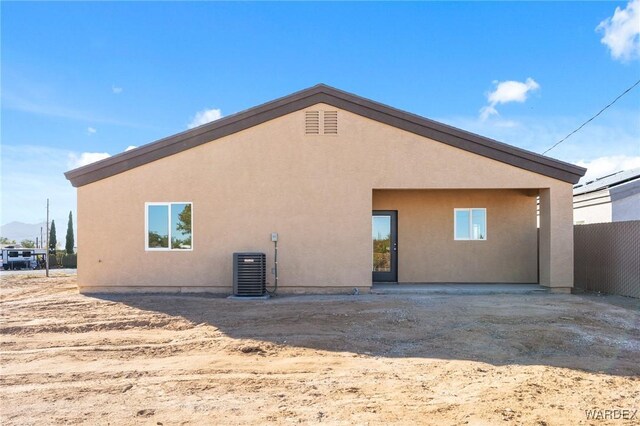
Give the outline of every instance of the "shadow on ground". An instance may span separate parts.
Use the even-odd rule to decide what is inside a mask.
[[[215,297],[175,295],[130,295],[92,295],[97,298],[121,303],[137,309],[185,318],[195,325],[206,323],[213,326],[233,339],[249,339],[281,345],[327,351],[334,351],[381,357],[411,357],[477,361],[498,366],[511,364],[543,365],[625,376],[640,375],[640,301],[635,299],[579,295],[399,296],[302,296],[276,297],[266,301],[241,301]]]

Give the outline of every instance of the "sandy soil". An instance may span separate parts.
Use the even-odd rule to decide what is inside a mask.
[[[639,411],[635,420],[590,421],[585,409],[640,409],[640,309],[638,300],[612,297],[553,295],[431,296],[331,296],[281,297],[266,301],[237,301],[211,297],[143,295],[90,297],[77,294],[73,275],[49,278],[2,275],[0,333],[2,367],[0,377],[1,424],[23,424],[265,424],[316,423],[339,424],[638,424]]]

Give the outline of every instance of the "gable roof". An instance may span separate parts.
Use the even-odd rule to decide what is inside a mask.
[[[312,87],[206,124],[159,140],[88,165],[66,172],[65,177],[76,187],[85,185],[220,138],[319,103],[324,103],[379,122],[470,152],[530,171],[574,184],[585,174],[586,169],[512,146],[378,103],[337,89],[323,84],[319,84]]]

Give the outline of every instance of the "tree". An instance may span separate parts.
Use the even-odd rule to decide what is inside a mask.
[[[176,230],[182,234],[183,239],[178,238],[177,236],[173,236],[172,241],[172,248],[186,248],[191,247],[191,204],[186,204],[182,211],[178,215],[178,222],[176,226]]]
[[[25,239],[20,242],[20,245],[24,248],[35,248],[35,243],[34,241],[29,239]]]
[[[73,226],[72,213],[70,210],[68,224],[66,236],[66,242],[65,247],[67,255],[68,254],[73,254],[74,244],[74,237]]]
[[[166,235],[162,236],[156,232],[152,231],[149,231],[148,236],[148,243],[150,248],[168,248],[168,236]]]
[[[191,234],[191,204],[186,204],[183,210],[178,215],[179,221],[176,228],[184,234]]]
[[[49,237],[49,251],[51,254],[55,254],[57,243],[56,233],[55,222],[56,221],[52,220],[51,225]]]
[[[9,240],[8,238],[4,237],[0,237],[0,244],[5,245],[11,244],[15,244],[17,242],[14,240]]]

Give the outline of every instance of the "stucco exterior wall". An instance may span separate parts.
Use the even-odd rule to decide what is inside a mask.
[[[574,261],[573,254],[573,210],[571,200],[573,192],[571,184],[554,188],[542,188],[539,192],[540,229],[539,234],[539,284],[553,288],[560,292],[569,292],[573,285],[573,275],[572,266]]]
[[[574,224],[584,224],[612,222],[612,205],[609,190],[606,188],[599,191],[574,196],[573,200],[574,214]]]
[[[263,251],[271,264],[273,251],[269,233],[279,232],[280,291],[350,291],[353,287],[368,288],[371,284],[371,217],[373,189],[519,189],[546,188],[557,203],[566,203],[569,213],[568,222],[563,208],[551,224],[568,230],[557,235],[571,234],[571,184],[479,156],[342,110],[338,111],[338,136],[304,134],[304,109],[234,134],[81,187],[78,191],[79,284],[81,291],[230,291],[232,283],[232,253],[236,251]],[[144,202],[165,202],[188,201],[193,202],[193,252],[145,252]],[[564,285],[567,274],[572,274],[572,263],[567,265],[550,264],[548,285]],[[563,243],[558,245],[565,259],[572,258],[572,248]],[[310,109],[337,110],[331,106],[319,104]],[[518,276],[531,277],[528,263]],[[556,213],[553,208],[548,213],[552,219]]]
[[[636,193],[612,202],[612,221],[614,222],[623,221],[640,220],[640,193]]]
[[[612,222],[623,221],[640,220],[640,179],[638,179],[612,188],[610,189],[612,203],[611,207],[612,213]]]
[[[534,283],[538,282],[537,253],[536,194],[526,190],[375,190],[373,198],[373,210],[398,210],[398,281],[407,283],[418,282],[483,282]],[[473,208],[486,208],[487,218],[487,239],[483,241],[454,241],[454,208]]]

